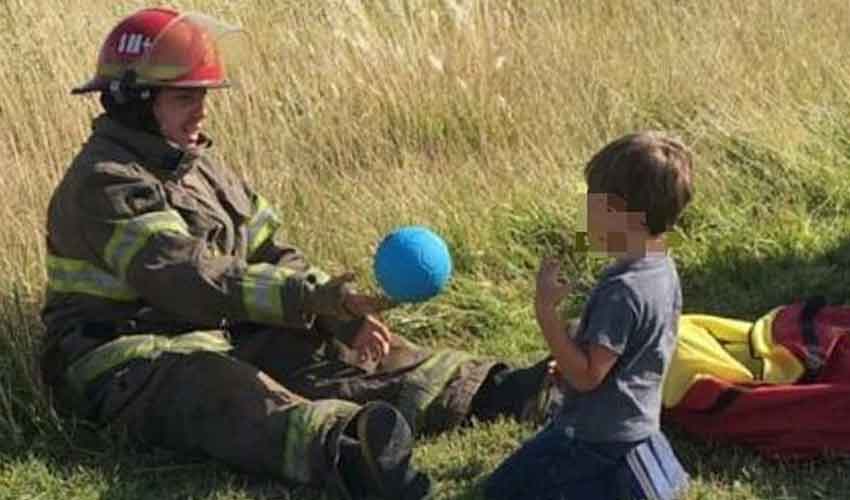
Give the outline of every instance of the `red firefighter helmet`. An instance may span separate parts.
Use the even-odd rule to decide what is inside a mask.
[[[151,8],[141,10],[123,19],[110,32],[100,50],[95,76],[88,82],[71,90],[74,94],[106,90],[118,82],[128,82],[137,87],[198,87],[213,88],[229,86],[221,51],[220,37],[241,30],[199,13],[183,13],[167,8]]]

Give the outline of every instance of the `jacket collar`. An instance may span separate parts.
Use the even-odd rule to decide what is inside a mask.
[[[140,163],[148,168],[167,171],[177,175],[181,174],[191,167],[198,158],[213,144],[207,136],[201,135],[197,151],[186,150],[171,144],[161,136],[144,131],[129,128],[105,114],[103,114],[94,119],[92,128],[95,135],[100,135],[120,144],[140,158]]]

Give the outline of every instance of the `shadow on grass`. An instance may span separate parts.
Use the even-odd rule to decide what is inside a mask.
[[[680,460],[692,478],[692,486],[687,499],[723,499],[844,500],[850,497],[850,478],[846,474],[850,458],[831,457],[802,461],[785,461],[765,458],[752,450],[733,445],[700,441],[673,426],[664,426],[665,434],[669,437]]]
[[[839,242],[820,253],[806,254],[805,249],[775,249],[772,255],[756,257],[745,247],[721,246],[710,250],[705,258],[695,265],[679,264],[684,296],[685,312],[702,313],[748,320],[753,320],[777,306],[803,300],[818,295],[824,296],[830,304],[847,304],[850,297],[850,238]]]

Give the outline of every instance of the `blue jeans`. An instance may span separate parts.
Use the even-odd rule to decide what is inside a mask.
[[[623,498],[617,475],[627,453],[640,443],[630,442],[596,443],[585,442],[574,439],[569,431],[549,425],[528,441],[501,464],[486,482],[485,497],[489,500],[602,500]]]

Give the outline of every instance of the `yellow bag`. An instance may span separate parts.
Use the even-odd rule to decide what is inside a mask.
[[[710,376],[734,383],[794,383],[804,374],[804,367],[798,358],[785,347],[774,343],[771,332],[772,323],[779,308],[773,310],[755,322],[750,322],[707,315],[692,314],[680,316],[677,348],[663,386],[663,405],[668,408],[677,405],[695,382],[704,377]]]

